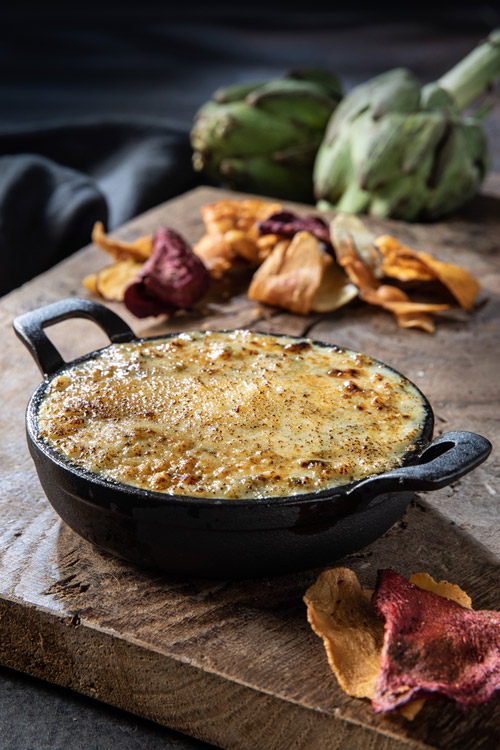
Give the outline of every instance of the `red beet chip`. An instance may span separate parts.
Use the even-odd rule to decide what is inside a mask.
[[[276,234],[284,237],[291,238],[297,233],[301,231],[306,231],[312,234],[320,241],[331,247],[331,240],[328,226],[321,218],[312,216],[303,217],[299,217],[292,213],[283,211],[273,214],[267,219],[258,223],[259,235],[272,234]]]
[[[203,263],[181,236],[170,228],[162,227],[154,234],[152,254],[144,264],[136,281],[126,289],[124,299],[125,306],[137,317],[146,317],[150,315],[170,314],[177,309],[191,307],[203,297],[209,287],[209,274]]]
[[[372,704],[375,712],[390,711],[416,698],[440,695],[448,697],[464,708],[486,702],[500,689],[500,612],[481,610],[476,611],[465,608],[453,601],[415,586],[399,574],[389,569],[380,571],[376,589],[372,601],[376,614],[386,619],[380,671],[377,680]]]
[[[177,308],[166,304],[162,301],[151,298],[146,293],[143,282],[135,282],[128,286],[124,294],[124,303],[128,310],[133,313],[136,317],[141,318],[152,316],[158,316],[162,314],[168,315],[174,312]]]

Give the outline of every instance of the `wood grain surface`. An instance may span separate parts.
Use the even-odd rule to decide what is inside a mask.
[[[0,662],[115,705],[225,748],[236,749],[380,750],[430,748],[491,750],[500,747],[500,700],[463,713],[447,701],[428,701],[413,723],[397,716],[375,717],[368,702],[349,698],[338,687],[326,661],[321,641],[308,626],[302,596],[320,571],[310,570],[294,575],[237,582],[223,581],[184,579],[139,570],[91,547],[58,519],[41,490],[24,439],[24,409],[40,378],[36,365],[10,328],[15,315],[67,296],[87,296],[80,279],[109,262],[106,254],[91,245],[0,301],[2,347],[0,439],[2,443],[0,557]],[[329,315],[297,316],[255,304],[246,297],[248,277],[216,286],[199,310],[156,322],[135,320],[118,304],[110,306],[123,315],[138,334],[149,335],[175,330],[242,327],[309,336],[366,352],[402,371],[424,391],[434,408],[437,433],[460,428],[479,432],[492,441],[495,450],[487,462],[449,488],[417,496],[402,519],[374,544],[341,561],[355,570],[365,586],[373,585],[378,567],[392,567],[406,575],[423,570],[461,585],[472,597],[474,608],[500,608],[499,456],[500,310],[500,183],[492,176],[480,195],[458,217],[432,225],[409,225],[370,219],[367,223],[441,259],[460,263],[481,280],[481,291],[473,314],[454,309],[439,315],[435,335],[399,329],[389,313],[357,303]],[[117,233],[129,239],[167,223],[193,242],[203,234],[199,206],[229,194],[201,187],[135,219]],[[108,343],[103,333],[89,321],[69,320],[47,330],[67,360]]]

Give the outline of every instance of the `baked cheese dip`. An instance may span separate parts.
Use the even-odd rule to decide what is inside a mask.
[[[197,332],[113,345],[86,360],[61,371],[48,386],[38,409],[38,435],[70,462],[104,478],[153,491],[210,498],[244,499],[301,494],[342,485],[397,467],[420,438],[427,415],[425,401],[417,388],[396,372],[364,355],[333,346],[318,345],[309,340],[237,330],[230,332]]]

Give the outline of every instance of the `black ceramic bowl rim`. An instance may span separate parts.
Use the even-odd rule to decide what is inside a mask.
[[[73,463],[53,448],[38,435],[37,422],[38,409],[47,388],[55,377],[64,371],[98,356],[107,349],[114,347],[116,343],[112,343],[107,346],[90,352],[67,363],[45,379],[34,392],[28,404],[26,414],[26,425],[28,440],[49,460],[82,480],[104,489],[112,490],[115,497],[117,490],[125,497],[139,501],[148,501],[159,507],[172,508],[188,508],[201,511],[211,508],[224,508],[225,513],[232,510],[239,514],[243,512],[260,511],[264,508],[281,508],[314,504],[323,501],[332,501],[343,498],[356,486],[377,476],[382,476],[389,471],[371,474],[353,482],[307,493],[241,499],[201,497],[186,495],[164,493],[137,487],[102,477]],[[402,457],[400,466],[410,465],[416,462],[420,454],[431,442],[434,428],[434,415],[428,399],[414,383],[397,370],[382,361],[346,347],[304,337],[257,331],[251,331],[255,334],[309,342],[314,345],[369,357],[374,364],[382,366],[401,378],[414,388],[421,399],[425,412],[425,416],[420,435],[414,443],[412,450],[406,450]],[[132,344],[163,340],[187,333],[192,334],[199,331],[179,331],[150,337],[136,337],[125,343]],[[235,330],[221,330],[214,333],[231,333]],[[92,501],[100,505],[99,500],[96,496]]]

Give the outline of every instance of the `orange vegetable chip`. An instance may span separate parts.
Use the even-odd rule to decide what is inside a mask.
[[[97,273],[93,273],[95,274],[90,274],[85,277],[82,282],[83,286],[87,288],[92,294],[99,295],[97,287]]]
[[[321,573],[317,580],[307,591],[304,598],[307,608],[308,620],[313,630],[323,641],[329,664],[334,673],[341,688],[351,696],[371,699],[380,667],[380,656],[383,643],[384,623],[375,614],[370,603],[371,596],[362,588],[354,572],[347,568],[339,567]]]
[[[223,200],[203,206],[200,210],[206,229],[206,234],[194,245],[193,249],[203,262],[212,276],[219,277],[225,272],[241,265],[245,261],[258,266],[269,254],[278,240],[277,237],[259,237],[257,222],[262,221],[281,209],[281,204],[251,198],[240,200]]]
[[[291,241],[285,240],[278,242],[272,253],[256,271],[251,282],[248,294],[251,299],[289,310],[296,313],[306,314],[310,311],[315,297],[320,287],[325,269],[333,262],[331,257],[322,251],[318,240],[308,232],[298,232]]]
[[[417,281],[438,280],[447,288],[455,298],[461,307],[472,311],[479,288],[479,283],[464,269],[457,265],[437,260],[429,253],[417,252],[402,244],[395,238],[389,235],[382,235],[374,239],[375,245],[382,255],[382,263],[381,268],[383,275],[403,281]]]
[[[95,281],[95,292],[106,300],[113,301],[123,301],[126,288],[137,279],[139,273],[143,266],[142,263],[129,259],[124,259],[104,268],[96,274]]]
[[[338,214],[330,226],[332,242],[338,262],[343,268],[349,278],[358,288],[360,297],[369,304],[380,306],[394,313],[400,327],[417,327],[430,333],[434,332],[434,324],[430,314],[448,309],[449,305],[441,304],[413,302],[402,289],[388,284],[382,284],[378,277],[383,273],[383,266],[373,256],[375,237],[368,232],[360,220],[344,214]]]
[[[131,243],[124,242],[120,240],[110,238],[104,231],[102,222],[96,222],[92,232],[92,241],[117,259],[122,259],[127,258],[138,261],[144,261],[151,255],[153,242],[153,236],[144,236]]]
[[[385,276],[403,281],[426,281],[436,279],[435,275],[419,257],[417,253],[407,246],[402,244],[395,237],[388,235],[382,235],[374,239],[374,245],[380,252],[382,257],[381,272]]]
[[[354,572],[344,567],[337,567],[323,572],[305,594],[304,601],[307,606],[307,616],[312,629],[323,641],[329,664],[336,677],[340,687],[351,696],[373,700],[380,675],[385,626],[384,620],[377,616],[371,602],[373,591],[362,588]],[[456,602],[463,607],[470,608],[470,598],[457,586],[446,581],[436,582],[426,572],[410,576],[410,582],[419,588]],[[413,719],[424,703],[424,699],[416,699],[397,709],[408,719]]]
[[[419,252],[418,255],[435,274],[441,283],[448,288],[461,307],[467,310],[472,310],[474,306],[476,296],[479,290],[479,283],[463,268],[455,264],[445,263],[434,258],[427,253]]]

